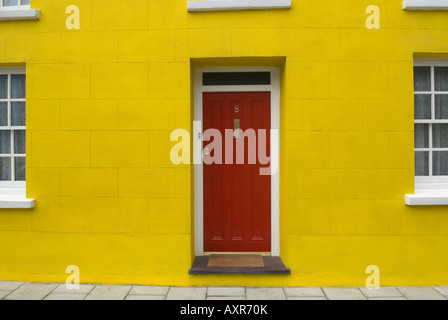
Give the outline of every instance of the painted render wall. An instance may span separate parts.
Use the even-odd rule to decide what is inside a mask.
[[[39,21],[0,22],[0,63],[27,65],[27,197],[37,199],[34,210],[0,210],[0,280],[65,281],[67,265],[79,265],[82,282],[188,285],[360,286],[365,285],[367,265],[377,265],[381,271],[381,285],[448,285],[448,212],[446,207],[406,207],[403,196],[414,190],[413,88],[413,54],[448,56],[448,12],[403,12],[401,0],[293,0],[291,10],[187,13],[185,0],[32,0],[32,8],[42,9]],[[262,65],[270,62],[272,57],[282,57],[281,130],[281,184],[280,193],[281,257],[291,270],[291,276],[189,276],[188,272],[194,255],[192,166],[173,166],[170,160],[170,132],[177,128],[191,128],[192,112],[191,70],[196,65]],[[67,30],[65,8],[72,4],[80,6],[81,30]],[[381,30],[368,30],[365,25],[367,5],[379,6],[381,17]],[[257,61],[238,57],[266,57]],[[236,58],[204,60],[200,58]]]

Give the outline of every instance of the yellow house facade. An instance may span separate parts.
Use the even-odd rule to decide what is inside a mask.
[[[448,272],[448,173],[448,40],[448,1],[388,0],[291,0],[224,1],[148,0],[30,0],[2,0],[0,14],[0,280],[65,282],[67,266],[78,266],[82,282],[94,283],[166,285],[365,286],[368,266],[378,266],[382,285],[448,285]],[[259,249],[267,256],[279,256],[290,272],[285,274],[190,274],[195,258],[208,255],[207,240],[204,198],[211,187],[204,183],[207,167],[193,163],[194,149],[203,138],[195,130],[194,121],[205,120],[206,92],[270,92],[270,129],[278,130],[278,139],[271,137],[270,152],[278,155],[279,169],[271,178],[269,186],[269,250]],[[179,141],[170,137],[175,129],[188,130],[191,163],[173,164],[170,151]],[[206,89],[204,74],[232,73],[231,87]],[[249,76],[268,72],[270,79],[260,87]],[[246,83],[239,75],[247,73]]]

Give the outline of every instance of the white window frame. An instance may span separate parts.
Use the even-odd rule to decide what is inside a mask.
[[[271,129],[280,130],[280,67],[199,67],[194,69],[194,120],[202,123],[203,115],[203,92],[271,92]],[[271,85],[242,85],[204,86],[202,81],[204,72],[261,72],[271,71]],[[204,241],[203,237],[204,231],[203,204],[203,164],[194,165],[194,230],[195,256],[204,256]],[[277,171],[271,178],[271,256],[280,256],[280,226],[279,222],[280,212],[279,192],[280,188],[280,167]],[[271,153],[277,153],[280,165],[280,138],[271,134]],[[202,135],[193,137],[193,150],[202,150],[203,142]]]
[[[40,10],[36,9],[31,9],[31,5],[21,5],[22,0],[19,0],[19,5],[15,6],[3,6],[4,0],[0,0],[0,21],[28,20],[36,20],[40,19]]]
[[[234,10],[246,10],[279,9],[291,9],[291,0],[202,0],[200,1],[187,1],[187,12],[215,11]]]
[[[432,176],[433,165],[432,156],[432,127],[429,133],[429,144],[428,148],[414,148],[414,152],[419,151],[429,152],[429,157],[428,161],[429,165],[429,172],[430,176],[415,176],[415,189],[414,194],[406,195],[405,198],[406,205],[448,205],[448,176]],[[414,91],[414,94],[431,94],[431,119],[414,119],[414,124],[429,124],[430,126],[433,124],[448,124],[448,120],[435,119],[435,94],[448,94],[448,91],[435,91],[435,78],[434,67],[448,67],[448,59],[415,59],[414,63],[414,67],[431,67],[431,91]],[[435,148],[439,151],[448,151],[448,148]]]
[[[26,181],[4,181],[0,181],[0,208],[33,208],[35,204],[35,199],[26,199]],[[8,102],[8,126],[1,128],[12,133],[12,130],[24,130],[26,133],[26,126],[12,126],[10,122],[11,120],[11,102],[26,102],[26,97],[22,99],[11,99],[11,75],[18,74],[24,74],[26,77],[26,71],[25,67],[10,67],[6,68],[0,68],[0,75],[8,75],[8,86],[7,99],[1,99],[0,102]],[[14,144],[14,135],[11,133],[11,152],[9,155],[11,158],[11,167],[12,179],[14,180],[14,154],[12,152]],[[26,160],[26,153],[17,155],[24,156]]]

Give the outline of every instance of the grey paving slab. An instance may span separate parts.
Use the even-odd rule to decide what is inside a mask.
[[[329,300],[325,297],[313,297],[297,296],[291,296],[286,298],[289,300]]]
[[[437,287],[432,287],[441,294],[445,296],[448,296],[448,286],[435,286]]]
[[[407,299],[412,300],[446,300],[446,298],[441,294],[437,291],[431,287],[397,287],[397,288]]]
[[[50,294],[43,300],[84,300],[87,295],[88,294],[76,293],[54,293],[54,292]]]
[[[286,300],[286,296],[284,291],[283,288],[277,288],[271,287],[273,288],[250,287],[252,288],[247,288],[246,291],[247,300]]]
[[[404,297],[384,297],[382,298],[370,298],[367,300],[408,300]]]
[[[361,288],[360,289],[364,295],[368,298],[373,298],[394,297],[403,297],[403,294],[400,292],[394,287],[380,287],[379,289],[375,289]]]
[[[320,287],[285,287],[284,290],[287,297],[325,297],[324,293]]]
[[[367,300],[367,299],[358,288],[348,288],[326,287],[328,288],[323,288],[323,290],[328,299],[333,300]]]
[[[162,296],[166,296],[169,290],[169,286],[140,286],[134,285],[129,293],[129,295],[147,295]]]
[[[133,286],[127,285],[97,285],[87,296],[84,300],[124,300],[130,291]]]
[[[207,292],[207,296],[222,296],[220,297],[227,296],[244,296],[246,295],[245,288],[243,287],[208,287]]]
[[[168,292],[167,297],[166,295],[166,300],[205,300],[206,296],[207,288],[205,287],[171,287]]]
[[[41,300],[54,290],[59,284],[53,283],[25,283],[6,297],[3,299],[10,300]]]
[[[86,284],[81,284],[79,285],[79,289],[73,289],[71,290],[67,288],[66,284],[61,284],[52,292],[55,293],[70,293],[83,294],[87,294],[91,292],[95,286],[96,285]]]
[[[247,300],[246,297],[247,296],[210,296],[205,300]]]
[[[13,291],[0,290],[0,300],[2,299],[11,293]]]
[[[165,296],[149,295],[145,295],[140,294],[136,295],[128,295],[126,298],[126,300],[165,300]]]
[[[16,289],[21,286],[25,282],[6,281],[0,281],[0,290],[2,290],[11,291]]]

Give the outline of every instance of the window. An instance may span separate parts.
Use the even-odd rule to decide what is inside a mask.
[[[30,6],[30,1],[32,0],[0,0],[0,4],[3,10],[4,9],[9,9],[9,8],[13,9],[17,9],[17,7],[22,7],[29,8]]]
[[[271,72],[203,72],[203,86],[212,86],[235,85],[271,85]]]
[[[26,199],[26,96],[26,81],[25,68],[19,67],[13,67],[9,68],[0,68],[0,208],[27,209],[35,207],[35,199]]]
[[[415,168],[416,182],[448,182],[448,64],[429,64],[414,67],[414,88],[415,148]]]
[[[4,72],[0,68],[0,187],[25,187],[26,139],[26,100],[25,96],[26,86],[26,79],[25,74],[22,70]]]
[[[415,193],[405,195],[405,203],[408,205],[448,205],[448,60],[431,60],[431,62],[426,62],[418,60],[414,65],[414,106],[415,174]]]

